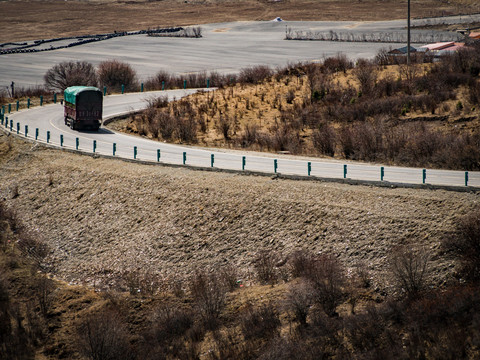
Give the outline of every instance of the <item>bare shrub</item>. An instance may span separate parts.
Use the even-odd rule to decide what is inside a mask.
[[[69,62],[63,62],[56,65],[49,69],[44,76],[45,85],[48,89],[53,90],[64,91],[67,87],[76,85],[95,86],[97,85],[97,77],[95,69],[93,65],[85,61]]]
[[[345,273],[342,264],[334,257],[332,255],[324,254],[316,258],[314,265],[306,277],[311,284],[313,291],[314,301],[319,304],[328,316],[337,316],[336,308],[343,300],[345,296],[343,288],[345,281]]]
[[[135,357],[128,340],[128,334],[125,325],[116,312],[105,310],[103,312],[89,315],[81,324],[78,330],[78,342],[79,350],[87,357],[93,360],[124,360],[134,359]]]
[[[238,280],[238,271],[236,266],[229,264],[231,265],[226,265],[220,268],[219,273],[220,273],[220,277],[225,287],[228,291],[233,291],[238,288],[239,285]]]
[[[162,306],[155,312],[152,327],[152,333],[156,341],[161,344],[167,343],[172,339],[185,335],[188,330],[193,326],[194,320],[193,313],[189,310],[176,307],[167,304]]]
[[[354,76],[356,77],[360,85],[360,89],[361,93],[365,95],[369,95],[372,91],[376,81],[377,77],[377,73],[373,65],[363,59],[359,59],[357,65],[353,71]]]
[[[258,307],[248,306],[240,321],[241,330],[243,335],[246,340],[253,339],[267,339],[279,334],[279,328],[281,324],[278,313],[272,303],[264,304]]]
[[[54,294],[55,286],[54,281],[43,275],[36,278],[34,286],[36,298],[41,312],[44,317],[48,317],[47,316],[51,309],[54,301]]]
[[[222,113],[216,123],[216,127],[219,133],[220,132],[223,136],[226,141],[230,140],[230,135],[232,127],[233,127],[233,123],[229,117],[228,115],[222,115]]]
[[[176,125],[176,133],[179,139],[183,142],[191,143],[196,142],[197,138],[197,123],[194,117],[189,116],[184,118],[177,118]]]
[[[196,308],[203,322],[204,326],[208,329],[215,329],[218,325],[218,318],[225,305],[225,301],[226,289],[220,278],[214,273],[208,273],[204,271],[197,271],[193,277],[192,276],[189,282],[189,288]]]
[[[246,147],[250,146],[258,142],[259,125],[255,124],[246,124],[244,127],[244,131],[240,139],[241,146],[245,148]]]
[[[160,136],[161,134],[162,139],[167,140],[171,140],[175,131],[176,126],[175,125],[175,119],[166,111],[156,111],[155,122],[158,124],[158,128],[157,137],[159,132]]]
[[[263,65],[254,66],[241,69],[239,74],[238,81],[242,83],[253,84],[258,84],[269,78],[273,75],[273,71],[270,67]]]
[[[418,297],[425,288],[427,283],[428,265],[430,257],[426,250],[415,251],[412,249],[404,247],[397,247],[392,253],[389,260],[394,283],[399,291],[411,299]]]
[[[254,261],[254,267],[256,271],[257,278],[261,284],[269,284],[274,285],[278,280],[278,272],[276,266],[278,262],[279,258],[277,253],[273,251],[269,250],[262,250],[257,253],[257,255]]]
[[[291,254],[288,261],[292,277],[294,278],[307,276],[307,274],[311,273],[313,268],[315,264],[314,258],[306,250],[302,249],[296,251]]]
[[[327,69],[328,71],[333,72],[338,72],[340,71],[346,73],[346,71],[353,68],[353,62],[347,58],[348,57],[344,54],[340,54],[340,53],[335,56],[326,58],[323,62],[323,67]]]
[[[138,82],[136,72],[129,64],[115,60],[109,60],[101,62],[98,66],[98,78],[101,86],[105,86],[110,90],[117,91],[121,90],[122,85],[124,85],[126,91],[130,91],[137,90],[138,86]]]
[[[461,263],[460,275],[469,280],[476,282],[480,280],[480,210],[476,209],[469,214],[460,219],[456,227],[456,231],[444,240],[444,246],[447,250],[452,251],[454,255],[458,257]]]
[[[131,295],[155,295],[159,290],[162,284],[162,280],[160,276],[149,269],[141,268],[129,270],[124,270],[121,275]]]
[[[18,233],[17,245],[21,252],[31,258],[36,266],[42,268],[44,264],[44,259],[48,254],[50,250],[47,244],[40,239],[38,234],[21,227]]]
[[[312,137],[313,145],[321,154],[334,157],[336,146],[336,134],[334,129],[329,124],[323,123],[319,125],[318,129],[314,130]]]
[[[309,284],[308,285],[304,280],[290,285],[289,288],[286,300],[286,305],[287,309],[293,312],[296,321],[297,321],[303,326],[307,325],[307,317],[311,306],[313,302],[312,290]]]

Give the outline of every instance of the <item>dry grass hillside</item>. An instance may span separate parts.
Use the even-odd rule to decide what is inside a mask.
[[[161,1],[139,0],[130,1],[116,0],[67,1],[59,0],[36,1],[20,0],[0,1],[0,11],[2,18],[0,42],[28,40],[101,33],[117,31],[128,31],[168,26],[249,20],[271,20],[278,16],[288,20],[350,20],[365,21],[406,18],[406,1],[350,0],[335,1],[329,0],[283,0],[279,1],[267,0],[165,0]],[[423,17],[480,12],[479,2],[469,0],[458,0],[450,1],[432,0],[424,1],[412,0],[412,17]]]

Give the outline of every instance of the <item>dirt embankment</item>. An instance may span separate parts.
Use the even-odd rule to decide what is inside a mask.
[[[440,283],[453,273],[453,265],[440,254],[439,241],[452,229],[457,218],[468,213],[478,205],[478,194],[439,191],[379,188],[328,183],[278,180],[267,177],[248,176],[144,165],[84,156],[48,149],[10,139],[0,134],[1,163],[0,178],[2,183],[0,196],[6,199],[7,205],[15,208],[21,219],[42,237],[52,250],[49,260],[52,270],[58,277],[74,283],[112,283],[121,271],[140,268],[169,278],[186,276],[199,267],[212,267],[227,263],[234,264],[248,280],[255,256],[260,249],[270,249],[280,252],[285,256],[297,249],[304,248],[316,253],[329,252],[338,255],[350,268],[360,261],[367,265],[380,289],[387,285],[382,277],[388,265],[387,256],[396,245],[422,246],[433,253],[434,282]]]

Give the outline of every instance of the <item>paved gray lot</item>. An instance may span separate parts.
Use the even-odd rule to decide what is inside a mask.
[[[64,49],[35,53],[24,53],[4,55],[0,56],[0,88],[8,86],[13,81],[19,86],[43,85],[43,76],[47,70],[57,63],[72,60],[86,60],[96,65],[104,60],[117,59],[131,64],[138,73],[140,80],[145,80],[162,69],[178,74],[183,73],[205,71],[218,71],[222,73],[238,72],[241,68],[252,65],[265,64],[275,67],[285,65],[292,62],[321,60],[325,57],[343,53],[352,59],[373,57],[379,49],[400,46],[396,44],[293,41],[284,41],[286,28],[315,32],[326,31],[379,32],[380,31],[405,32],[406,20],[373,22],[327,22],[323,21],[311,22],[271,21],[253,22],[238,22],[202,25],[204,38],[199,39],[152,37],[145,35],[126,36]],[[447,18],[414,20],[412,24],[426,24],[459,22],[479,20],[480,14]]]
[[[44,73],[56,63],[72,60],[86,60],[96,65],[102,61],[110,59],[117,59],[131,64],[136,70],[141,80],[146,79],[162,69],[175,73],[183,73],[215,70],[223,73],[236,72],[243,67],[260,64],[267,64],[274,67],[285,65],[290,62],[322,60],[321,59],[341,52],[353,59],[362,57],[369,58],[374,56],[380,48],[389,47],[391,44],[351,43],[296,41],[284,41],[286,27],[299,30],[326,31],[330,29],[358,31],[364,31],[366,27],[375,30],[387,28],[403,31],[404,21],[365,24],[352,22],[239,22],[202,25],[203,39],[151,37],[140,35],[121,37],[75,47],[44,52],[12,54],[0,56],[0,87],[8,86],[13,81],[19,86],[42,85]]]

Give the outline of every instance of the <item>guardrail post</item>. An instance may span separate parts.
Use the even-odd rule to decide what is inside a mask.
[[[10,120],[10,131],[13,131],[13,120]]]
[[[245,169],[246,163],[246,157],[244,156],[242,156],[242,171],[246,170]]]
[[[20,128],[20,124],[18,121],[16,124],[16,133],[19,134]]]
[[[161,152],[160,149],[157,149],[157,162],[161,162],[160,161]]]
[[[63,147],[63,143],[64,139],[63,134],[60,134],[60,146]]]
[[[40,95],[40,106],[43,106],[43,95]]]
[[[31,101],[29,97],[27,100],[27,109],[31,108],[30,107],[30,105]]]
[[[16,111],[20,110],[19,109],[19,100],[17,100],[16,103]]]
[[[466,171],[465,174],[465,186],[468,186],[468,171]]]
[[[210,86],[210,79],[207,79],[207,88],[211,87]]]
[[[28,135],[28,125],[25,125],[25,137],[29,136]]]
[[[142,81],[141,86],[141,92],[144,92],[144,84]]]
[[[311,162],[308,162],[307,165],[307,171],[309,177],[311,174]]]
[[[138,158],[137,157],[137,150],[138,152],[137,147],[138,146],[134,146],[134,150],[133,148],[134,152],[134,159]]]
[[[277,173],[278,163],[277,159],[274,159],[274,173]]]
[[[93,140],[93,152],[95,153],[96,152],[96,148],[97,144],[96,140]]]
[[[50,131],[47,131],[47,143],[49,143],[50,139]]]
[[[211,154],[211,167],[214,167],[214,154]]]
[[[116,143],[113,143],[113,148],[112,153],[113,151],[113,156],[117,155],[116,154]]]
[[[4,113],[5,115],[5,105],[2,105],[2,111],[1,109],[3,115]]]
[[[347,165],[345,165],[347,164],[343,165],[343,178],[346,178],[347,176]]]
[[[53,99],[55,105],[57,102],[57,94],[55,93],[53,95]]]
[[[165,90],[165,81],[162,81],[162,90]]]
[[[8,128],[8,117],[5,117],[5,128]]]
[[[186,89],[187,84],[187,80],[184,80],[184,84],[183,88]]]
[[[125,90],[125,86],[123,83],[121,86],[121,92],[123,95]]]
[[[11,105],[9,102],[8,107],[8,113],[11,113]]]
[[[0,111],[0,117],[1,125],[4,125],[4,117],[2,113]]]
[[[384,169],[383,165],[380,169],[380,175],[381,181],[384,181]]]
[[[426,169],[423,169],[422,172],[422,183],[425,184],[426,182],[426,175],[427,177],[426,173]]]
[[[80,138],[76,137],[75,144],[76,150],[80,149],[79,148],[79,139]]]
[[[104,85],[103,91],[103,95],[106,96],[107,91],[107,87],[105,86]]]
[[[183,165],[187,164],[186,163],[186,152],[183,152]]]
[[[39,133],[39,129],[37,127],[35,130],[35,140],[38,140]]]

